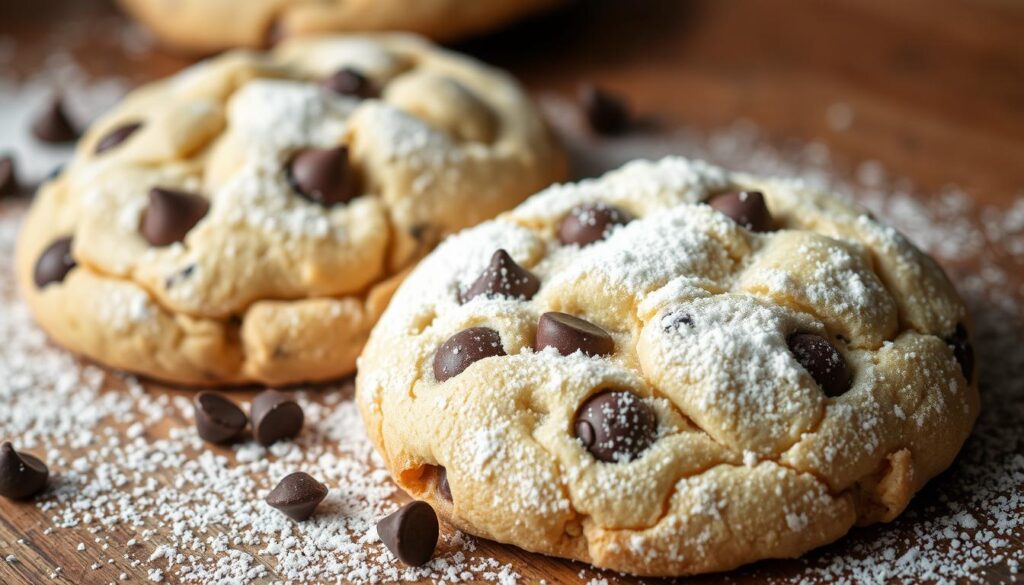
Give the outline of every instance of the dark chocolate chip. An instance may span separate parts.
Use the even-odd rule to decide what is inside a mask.
[[[773,220],[765,202],[763,194],[757,191],[728,192],[716,196],[708,202],[712,208],[729,217],[738,224],[752,231],[761,232],[771,230]]]
[[[346,95],[366,99],[376,97],[377,92],[372,81],[356,69],[349,67],[343,67],[322,81],[321,84],[324,88],[340,95]]]
[[[14,161],[13,157],[9,156],[0,157],[0,197],[17,195],[20,189],[17,179]]]
[[[796,359],[820,386],[827,396],[832,397],[840,396],[848,390],[852,383],[852,376],[844,358],[832,344],[823,336],[811,333],[797,333],[790,336],[787,341],[790,349]]]
[[[581,407],[576,415],[575,428],[575,435],[595,458],[607,462],[628,462],[636,458],[654,442],[657,432],[657,422],[655,413],[641,398],[631,392],[606,390],[592,396]]]
[[[53,97],[37,115],[31,126],[32,133],[38,140],[48,143],[57,144],[75,141],[78,137],[78,132],[68,117],[62,101],[59,97]]]
[[[459,374],[476,361],[489,357],[506,355],[502,345],[500,334],[495,330],[484,327],[474,327],[459,332],[451,337],[437,349],[433,362],[433,369],[436,380],[443,382]]]
[[[10,442],[4,442],[0,448],[0,495],[12,499],[27,499],[39,493],[45,489],[49,473],[45,464],[39,459],[29,454],[16,451]]]
[[[34,280],[37,287],[42,288],[52,283],[61,283],[68,273],[77,265],[71,253],[72,237],[65,237],[56,240],[49,245],[38,258],[34,271]]]
[[[690,327],[694,327],[694,322],[692,317],[690,314],[683,312],[677,312],[666,316],[661,322],[663,329],[666,333],[680,330],[683,326]]]
[[[153,246],[166,246],[183,240],[189,231],[205,216],[209,209],[209,203],[206,198],[196,194],[164,188],[153,188],[149,193],[149,204],[145,211],[140,229],[141,235]]]
[[[599,134],[608,135],[620,134],[626,131],[630,124],[630,112],[625,100],[619,96],[588,84],[581,87],[579,97],[585,112],[588,122],[593,130]]]
[[[603,356],[612,354],[614,350],[614,342],[609,334],[599,327],[587,321],[574,316],[558,312],[543,313],[539,321],[536,335],[535,350],[540,351],[548,347],[553,347],[564,357],[580,351],[589,356]]]
[[[962,323],[957,325],[956,329],[953,335],[945,340],[953,349],[954,356],[960,365],[964,378],[971,383],[973,374],[975,361],[974,349],[965,326]]]
[[[584,246],[604,239],[611,228],[629,223],[633,218],[630,214],[619,208],[603,203],[588,203],[573,208],[563,220],[559,228],[558,236],[561,243],[566,245],[575,244]]]
[[[477,280],[460,296],[463,303],[479,295],[494,296],[504,296],[519,299],[527,300],[533,297],[539,289],[540,281],[536,276],[516,263],[504,249],[498,249],[492,256],[490,263]]]
[[[244,429],[248,421],[243,411],[233,402],[221,393],[210,391],[202,391],[194,396],[193,400],[196,428],[200,437],[207,441],[214,443],[226,443],[238,437]]]
[[[95,154],[100,154],[121,144],[142,127],[142,122],[134,122],[121,125],[108,132],[97,144],[95,150]]]
[[[257,395],[252,402],[250,416],[253,426],[253,434],[256,441],[261,445],[268,446],[279,440],[295,438],[300,432],[304,422],[304,413],[300,406],[289,395],[273,390],[267,390]]]
[[[348,149],[342,146],[328,149],[309,148],[296,153],[288,163],[287,175],[290,183],[297,193],[306,199],[324,206],[346,203],[359,195],[358,181],[353,169],[349,165]]]
[[[166,277],[165,282],[165,287],[169,289],[175,286],[179,283],[185,280],[193,274],[196,268],[196,264],[188,264],[185,268]]]
[[[326,486],[304,472],[297,472],[286,476],[278,484],[268,495],[265,501],[271,506],[279,510],[296,521],[303,521],[309,518],[327,495],[329,490]]]
[[[440,465],[437,472],[437,489],[439,494],[448,501],[453,501],[453,498],[449,482],[447,476],[446,468]]]
[[[437,543],[439,534],[439,525],[436,513],[426,502],[415,501],[404,506],[396,512],[380,520],[376,526],[378,535],[389,550],[405,564],[411,566],[420,566],[430,561]]]

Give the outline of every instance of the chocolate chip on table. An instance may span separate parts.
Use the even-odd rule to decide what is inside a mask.
[[[27,499],[39,493],[45,489],[49,474],[47,467],[41,460],[29,454],[16,451],[10,442],[4,442],[0,448],[0,495],[12,499]]]
[[[955,359],[957,360],[960,365],[964,377],[968,382],[972,381],[975,359],[973,346],[971,342],[965,326],[961,323],[957,325],[953,335],[946,339],[947,344],[952,346]]]
[[[378,535],[389,550],[405,564],[411,566],[420,566],[430,561],[437,543],[439,534],[439,525],[436,513],[427,503],[419,501],[415,501],[404,506],[396,512],[380,520],[376,526]]]
[[[17,179],[14,161],[13,157],[9,156],[2,156],[0,159],[0,197],[17,195],[20,189]]]
[[[763,193],[756,191],[739,191],[720,194],[711,199],[709,204],[712,208],[729,217],[738,224],[750,230],[757,232],[769,231],[772,226],[773,220],[765,202]]]
[[[268,495],[265,500],[269,505],[279,510],[296,521],[303,521],[309,518],[327,495],[329,490],[326,486],[304,472],[297,472],[286,476],[278,484]]]
[[[540,281],[536,276],[516,263],[505,250],[499,249],[493,254],[488,266],[474,283],[464,292],[460,296],[463,303],[479,295],[494,296],[504,296],[519,299],[527,300],[533,297],[539,289]]]
[[[121,125],[111,130],[102,138],[98,142],[95,149],[95,154],[100,154],[105,152],[118,146],[126,140],[133,134],[142,127],[142,122],[133,122]]]
[[[588,84],[580,88],[579,97],[589,124],[594,131],[603,135],[613,135],[620,134],[626,131],[630,124],[630,112],[625,100],[618,96],[592,85]]]
[[[37,115],[31,125],[32,134],[40,141],[53,144],[67,143],[77,140],[79,134],[68,117],[62,101],[59,97],[53,97]]]
[[[636,458],[653,443],[657,433],[657,423],[656,416],[651,407],[635,394],[627,391],[605,390],[590,397],[581,407],[577,413],[574,428],[576,436],[594,457],[605,462],[628,462]]]
[[[599,327],[583,319],[560,312],[549,312],[542,315],[538,324],[534,349],[540,351],[548,347],[553,347],[564,357],[580,351],[589,356],[605,356],[614,353],[614,341],[608,333]]]
[[[436,379],[441,382],[445,381],[461,373],[473,363],[485,358],[506,355],[502,345],[500,334],[495,330],[484,327],[473,327],[456,333],[440,346],[436,352],[433,362],[433,371]]]
[[[189,231],[205,216],[209,209],[209,202],[200,195],[166,188],[153,188],[149,193],[149,204],[144,213],[140,231],[141,235],[153,246],[166,246],[183,240]]]
[[[603,203],[588,203],[573,208],[560,224],[558,235],[560,243],[567,245],[575,244],[580,246],[584,246],[604,239],[611,228],[629,223],[633,218],[629,213],[617,207]]]
[[[372,81],[356,69],[349,67],[343,67],[331,75],[321,81],[321,86],[337,94],[356,97],[364,99],[376,97],[377,92]]]
[[[789,347],[795,358],[821,387],[827,396],[832,397],[840,396],[848,390],[852,383],[852,376],[845,359],[831,343],[823,336],[811,333],[797,333],[790,336],[787,341]]]
[[[193,402],[197,432],[203,440],[213,443],[226,443],[238,437],[244,429],[248,421],[244,412],[233,402],[221,393],[210,391],[202,391],[194,396]]]
[[[77,264],[72,255],[72,237],[64,237],[56,240],[47,247],[38,258],[34,270],[34,281],[37,287],[41,289],[50,284],[62,282],[66,276]]]
[[[349,156],[347,147],[342,146],[328,149],[308,148],[297,152],[288,163],[287,172],[288,180],[297,193],[306,199],[324,206],[346,203],[359,195],[359,185],[354,171],[349,164]]]
[[[304,414],[300,406],[289,395],[273,390],[266,390],[255,397],[252,403],[250,417],[252,421],[254,438],[261,445],[268,446],[279,440],[295,438],[301,430],[304,422]]]

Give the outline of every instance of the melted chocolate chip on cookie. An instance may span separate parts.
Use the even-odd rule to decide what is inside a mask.
[[[376,526],[378,535],[381,540],[394,555],[405,564],[411,566],[420,566],[430,561],[437,544],[439,533],[439,526],[437,515],[429,505],[420,501],[414,501],[404,506],[396,512],[380,520]]]
[[[588,203],[574,207],[563,220],[559,228],[558,238],[561,243],[567,245],[573,244],[584,246],[604,239],[612,228],[629,223],[633,218],[630,214],[619,208],[603,203]]]
[[[972,381],[975,359],[973,346],[965,327],[962,323],[957,325],[956,329],[953,335],[946,339],[947,344],[953,348],[953,352],[956,359],[960,365],[964,377],[968,382]]]
[[[709,203],[711,207],[727,216],[740,225],[752,231],[761,232],[770,230],[773,222],[772,217],[767,207],[763,194],[757,191],[743,191],[720,194],[714,197]]]
[[[309,148],[300,151],[294,155],[288,164],[287,171],[288,180],[297,193],[306,199],[324,206],[346,203],[359,195],[358,179],[349,164],[349,154],[346,146],[325,149]]]
[[[370,79],[354,68],[348,67],[343,67],[328,77],[322,80],[321,84],[324,88],[337,94],[355,97],[362,99],[372,98],[377,96],[377,91]]]
[[[65,237],[56,240],[45,249],[38,259],[34,269],[34,281],[37,287],[41,289],[50,284],[62,282],[66,276],[77,264],[71,253],[72,237]]]
[[[796,359],[801,365],[821,387],[827,396],[832,397],[840,396],[848,390],[852,383],[852,376],[844,358],[832,344],[823,336],[811,333],[797,333],[790,336],[787,341],[790,349]]]
[[[614,353],[614,342],[609,334],[599,327],[583,319],[560,312],[549,312],[543,314],[539,320],[534,348],[537,352],[549,347],[554,347],[562,356],[567,356],[579,351],[588,356],[605,356]]]
[[[128,138],[142,127],[142,122],[133,122],[118,126],[106,134],[97,144],[95,150],[95,154],[101,154],[118,146],[128,139]]]
[[[161,188],[152,188],[149,194],[149,203],[144,215],[140,230],[141,235],[153,246],[166,246],[183,240],[189,231],[205,216],[209,209],[209,202],[200,195],[176,190]]]
[[[474,327],[459,332],[451,337],[438,348],[433,361],[433,371],[436,379],[441,382],[445,381],[461,373],[472,364],[485,358],[506,355],[502,345],[500,334],[495,330],[484,327]]]
[[[533,297],[539,289],[540,283],[538,278],[515,262],[505,250],[499,249],[492,256],[490,263],[478,279],[460,296],[463,303],[479,295],[494,296],[504,296],[519,299],[527,300]]]
[[[606,390],[591,397],[582,405],[577,414],[574,427],[576,436],[594,457],[604,462],[629,462],[636,458],[653,443],[657,433],[657,422],[655,413],[641,398],[631,392]]]

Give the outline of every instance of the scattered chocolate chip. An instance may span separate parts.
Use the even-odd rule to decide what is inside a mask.
[[[0,158],[0,197],[17,195],[20,189],[16,175],[14,160],[12,156],[4,156]]]
[[[202,391],[194,396],[193,403],[195,411],[195,420],[197,431],[200,437],[206,441],[214,443],[226,443],[238,437],[244,429],[248,421],[243,411],[233,402],[221,393],[210,391]]]
[[[45,249],[37,261],[34,271],[34,280],[37,287],[42,288],[52,283],[62,282],[68,273],[77,265],[71,253],[72,243],[72,237],[65,237],[56,240]]]
[[[505,296],[513,298],[527,300],[533,297],[539,289],[540,281],[536,276],[516,263],[505,250],[499,249],[493,254],[489,265],[475,282],[460,296],[463,303],[479,295],[494,296]]]
[[[602,461],[609,462],[629,462],[638,456],[653,443],[657,433],[657,420],[654,412],[641,398],[631,392],[606,390],[592,396],[582,405],[577,414],[574,427],[576,436],[593,456]]]
[[[347,146],[325,149],[309,148],[296,153],[287,165],[288,180],[299,195],[324,207],[347,202],[359,195],[358,181],[353,170],[349,165],[349,159]]]
[[[439,524],[436,514],[426,502],[416,501],[404,506],[396,512],[380,520],[376,526],[378,535],[389,550],[405,564],[411,566],[420,566],[431,560],[439,535]]]
[[[599,327],[587,321],[574,316],[558,312],[543,313],[539,321],[536,335],[535,350],[540,351],[547,347],[553,347],[564,357],[580,351],[589,356],[601,356],[610,355],[614,350],[614,342],[609,334]]]
[[[965,327],[962,323],[957,325],[956,329],[953,335],[945,340],[952,347],[954,355],[960,366],[965,379],[969,382],[972,381],[975,359],[973,346]]]
[[[765,202],[763,194],[757,191],[728,192],[716,196],[708,202],[712,208],[729,217],[738,224],[752,231],[761,232],[770,230],[773,220]]]
[[[840,396],[848,390],[852,383],[852,377],[844,358],[826,338],[820,335],[809,333],[797,333],[790,336],[787,341],[790,349],[796,359],[821,387],[827,396],[832,397]]]
[[[10,442],[4,442],[0,448],[0,495],[12,499],[27,499],[37,494],[45,489],[49,473],[45,464],[39,459],[29,454],[16,451]]]
[[[303,472],[297,472],[286,476],[278,484],[268,495],[265,501],[271,506],[279,510],[296,521],[303,521],[309,518],[328,493],[328,488],[311,476]]]
[[[40,111],[32,123],[31,128],[33,135],[42,142],[57,144],[71,142],[78,138],[78,132],[74,127],[67,115],[62,100],[58,97],[53,97],[47,104],[45,108]]]
[[[343,67],[325,79],[321,83],[322,87],[340,95],[346,95],[366,99],[376,97],[377,93],[373,83],[364,75],[359,71],[350,67]]]
[[[588,122],[593,130],[600,134],[607,135],[621,134],[627,130],[630,124],[630,116],[629,109],[624,99],[617,95],[608,92],[592,85],[587,84],[580,88],[579,98],[585,112]]]
[[[140,233],[153,246],[166,246],[183,240],[189,231],[205,216],[209,209],[209,202],[200,195],[176,190],[161,188],[152,188],[149,193],[149,204],[143,216]]]
[[[108,132],[97,144],[95,151],[96,154],[100,154],[121,144],[142,127],[142,122],[134,122],[121,125]]]
[[[445,381],[461,373],[474,362],[490,357],[506,355],[502,345],[500,334],[495,330],[484,327],[474,327],[459,332],[451,337],[439,347],[435,354],[433,362],[433,370],[436,379],[441,382]]]
[[[268,446],[281,439],[288,439],[296,437],[301,430],[304,422],[304,414],[300,406],[289,395],[273,390],[267,390],[257,395],[252,402],[250,416],[253,426],[253,434],[256,441],[261,445]]]
[[[611,228],[629,223],[633,218],[630,214],[619,208],[603,203],[588,203],[573,208],[563,220],[559,228],[558,236],[561,243],[566,245],[575,244],[584,246],[604,239]]]

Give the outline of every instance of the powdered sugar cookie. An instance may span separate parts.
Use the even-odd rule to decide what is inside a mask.
[[[237,52],[196,66],[162,82],[135,91],[84,136],[75,159],[58,178],[43,185],[22,230],[17,252],[19,284],[39,322],[61,345],[115,367],[188,384],[281,383],[330,378],[351,373],[365,339],[404,272],[447,234],[490,218],[565,175],[562,154],[528,97],[509,76],[409,35],[312,38],[288,43],[267,54]]]
[[[459,529],[521,547],[639,575],[683,575],[729,569],[758,559],[794,556],[839,538],[854,525],[892,520],[922,485],[950,464],[973,425],[979,406],[964,306],[939,267],[896,232],[855,206],[794,181],[758,178],[675,157],[656,162],[635,162],[602,178],[549,188],[506,214],[448,239],[412,272],[375,328],[360,362],[357,400],[372,438],[400,486],[416,497],[428,500]]]

